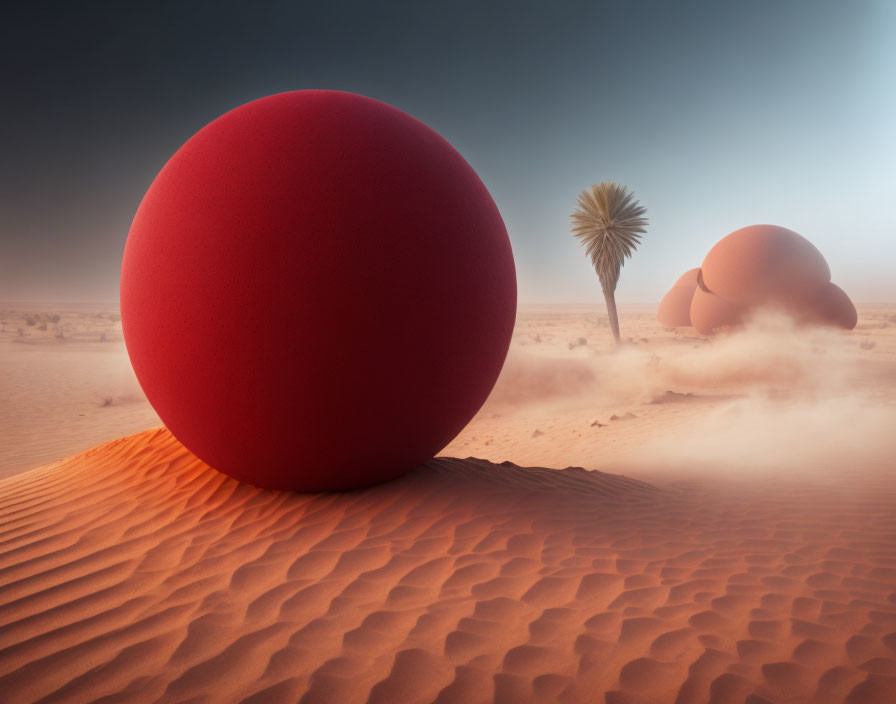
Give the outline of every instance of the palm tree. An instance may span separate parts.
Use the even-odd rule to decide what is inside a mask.
[[[615,300],[615,291],[624,261],[640,243],[640,235],[646,232],[647,219],[642,217],[647,211],[624,186],[611,182],[602,182],[582,191],[577,200],[578,206],[571,216],[573,234],[585,247],[599,278],[606,303],[611,327],[616,343],[620,342],[619,326]]]

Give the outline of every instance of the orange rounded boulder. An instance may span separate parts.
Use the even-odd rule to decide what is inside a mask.
[[[701,268],[693,268],[681,276],[661,301],[656,318],[665,328],[688,327],[692,325],[690,315],[691,305]]]
[[[707,253],[702,266],[702,278],[706,289],[734,305],[754,307],[764,305],[773,305],[799,311],[812,303],[830,281],[830,270],[823,256],[808,240],[788,229],[772,225],[755,225],[736,230],[721,240]]]
[[[690,310],[690,317],[692,324],[700,334],[709,335],[720,329],[741,324],[745,312],[743,308],[709,291],[704,287],[698,286],[694,293]]]
[[[812,322],[837,326],[849,330],[855,328],[858,318],[856,308],[848,296],[840,287],[833,283],[828,283],[820,292],[807,318],[808,322]]]
[[[661,301],[657,314],[658,321],[666,328],[692,326],[706,336],[720,329],[738,325],[760,308],[774,309],[785,313],[800,323],[830,325],[846,329],[853,329],[857,322],[857,311],[845,292],[830,281],[830,270],[824,257],[811,242],[789,229],[772,225],[754,225],[732,232],[711,248],[700,268],[691,269],[681,276]]]

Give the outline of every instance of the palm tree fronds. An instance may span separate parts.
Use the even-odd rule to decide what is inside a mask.
[[[647,212],[624,186],[611,182],[602,182],[582,191],[577,200],[577,207],[571,216],[573,234],[584,246],[599,276],[602,286],[611,290],[615,289],[624,260],[630,256],[640,242],[640,236],[646,232],[647,219],[642,216]]]

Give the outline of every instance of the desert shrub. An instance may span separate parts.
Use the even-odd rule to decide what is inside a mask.
[[[61,319],[59,314],[54,314],[50,316],[49,317],[49,321],[55,324],[58,324],[60,320]]]
[[[36,322],[35,318],[31,316],[26,316],[25,318],[25,322],[27,326],[34,326]]]
[[[38,327],[38,329],[42,331],[46,331],[48,326],[46,321],[42,321]]]

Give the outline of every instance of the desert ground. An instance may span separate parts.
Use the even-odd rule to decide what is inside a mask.
[[[0,479],[72,454],[105,441],[158,425],[160,421],[146,400],[132,372],[124,345],[117,306],[113,304],[30,304],[0,303]]]
[[[206,468],[162,428],[130,372],[115,307],[0,304],[0,690],[4,702],[415,702],[798,703],[893,704],[896,695],[896,304],[859,304],[859,325],[851,332],[799,327],[771,313],[758,316],[745,329],[712,338],[660,328],[651,305],[620,308],[624,345],[615,347],[599,305],[521,306],[506,367],[490,399],[466,429],[434,460],[400,480],[359,491],[315,495],[259,490]]]

